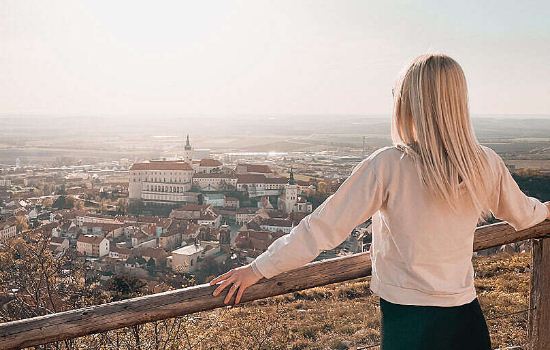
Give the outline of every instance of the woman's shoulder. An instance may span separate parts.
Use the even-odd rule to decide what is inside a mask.
[[[389,165],[396,162],[403,156],[403,152],[399,150],[396,146],[385,146],[375,150],[371,153],[358,164],[356,168],[370,169],[377,168],[385,168]]]
[[[505,162],[497,152],[491,148],[487,146],[479,144],[481,148],[485,154],[491,172],[492,173],[488,175],[496,177],[501,176],[508,171]]]
[[[401,159],[405,154],[405,152],[397,146],[393,145],[391,146],[387,146],[379,148],[372,152],[365,160],[371,162],[378,163]]]
[[[499,163],[504,161],[503,160],[499,154],[496,151],[489,147],[481,144],[479,144],[480,147],[485,153],[491,161]]]
[[[489,147],[484,145],[479,144],[480,148],[482,149],[486,156],[489,163],[494,167],[500,167],[505,166],[504,163],[503,159],[501,157],[496,151]]]

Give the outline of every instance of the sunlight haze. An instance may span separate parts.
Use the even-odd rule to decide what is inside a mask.
[[[316,114],[349,114],[362,115],[391,113],[391,89],[400,69],[416,55],[432,50],[448,53],[464,67],[469,83],[471,109],[473,114],[550,114],[550,64],[550,3],[543,1],[518,2],[510,1],[487,1],[482,8],[476,1],[455,2],[425,1],[411,2],[337,1],[48,1],[2,1],[0,7],[0,115],[147,115]]]

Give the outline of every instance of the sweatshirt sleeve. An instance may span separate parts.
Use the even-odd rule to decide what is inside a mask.
[[[490,209],[496,218],[507,221],[517,231],[522,230],[533,226],[545,220],[548,215],[548,209],[545,204],[536,198],[528,196],[523,193],[507,168],[503,160],[496,154],[498,166],[498,179],[496,188],[495,188],[491,202],[492,207]]]
[[[322,204],[306,217],[286,235],[277,239],[261,254],[251,263],[252,267],[261,273],[265,278],[270,278],[276,275],[302,266],[313,260],[324,250],[328,250],[336,247],[344,241],[354,228],[368,219],[381,207],[383,200],[383,189],[376,175],[372,154],[355,166],[350,175],[341,185],[337,191],[326,199]]]

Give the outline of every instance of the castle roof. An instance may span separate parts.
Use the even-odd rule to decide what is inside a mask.
[[[130,170],[188,170],[192,171],[193,169],[188,163],[181,161],[146,161],[148,162],[135,163],[131,166]]]
[[[205,167],[215,167],[220,166],[223,164],[219,161],[214,159],[206,158],[205,159],[201,159],[199,165]]]

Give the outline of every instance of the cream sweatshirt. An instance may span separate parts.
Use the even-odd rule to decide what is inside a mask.
[[[370,252],[372,263],[372,276],[370,288],[374,293],[393,303],[412,305],[455,306],[466,304],[476,298],[472,260],[474,232],[481,214],[467,201],[460,201],[459,214],[452,213],[448,206],[436,203],[422,186],[412,159],[395,146],[379,148],[358,164],[336,192],[305,218],[286,235],[276,240],[250,264],[254,272],[268,279],[280,273],[300,267],[313,260],[323,251],[336,247],[346,239],[354,228],[372,217],[373,221],[373,236]],[[525,229],[545,220],[549,209],[538,199],[527,196],[521,191],[498,154],[486,146],[481,146],[486,153],[496,176],[492,183],[491,212],[498,218],[506,221],[517,230]]]

